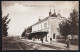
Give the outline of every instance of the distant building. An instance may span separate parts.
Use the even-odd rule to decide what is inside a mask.
[[[39,21],[36,23],[32,25],[32,30],[31,34],[32,40],[39,40],[43,39],[43,42],[47,41],[51,41],[50,40],[52,37],[52,41],[56,41],[57,34],[58,35],[60,35],[58,31],[59,25],[60,22],[66,19],[62,17],[60,13],[60,9],[58,14],[57,15],[54,8],[54,12],[53,15],[50,8],[49,15],[49,16],[41,20],[40,18]]]

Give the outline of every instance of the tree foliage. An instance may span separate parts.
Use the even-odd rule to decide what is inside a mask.
[[[66,39],[66,36],[70,34],[71,33],[70,30],[71,30],[70,25],[67,21],[68,20],[64,21],[63,22],[59,24],[59,29],[60,35],[65,36]]]
[[[78,12],[74,9],[72,13],[70,13],[70,16],[68,20],[64,21],[63,22],[59,24],[59,30],[60,34],[66,37],[66,36],[70,34],[73,35],[78,35],[79,33],[79,17]]]
[[[27,28],[27,33],[33,32],[32,31],[32,26],[31,26]]]
[[[26,36],[26,30],[25,28],[21,36],[22,37]]]
[[[28,36],[28,34],[26,34],[32,32],[32,26],[28,27],[26,30],[25,28],[21,36],[24,37],[24,36]]]
[[[2,36],[4,37],[8,36],[8,34],[7,30],[9,29],[8,26],[8,25],[11,20],[12,19],[8,19],[9,14],[8,13],[6,17],[5,15],[2,19]]]
[[[70,12],[70,17],[68,21],[70,23],[71,27],[71,34],[74,35],[78,35],[79,33],[79,15],[77,11],[76,10],[75,8],[71,14]]]

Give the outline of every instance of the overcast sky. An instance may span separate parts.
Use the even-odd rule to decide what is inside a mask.
[[[62,16],[67,18],[68,16],[69,18],[70,11],[71,13],[75,6],[76,10],[78,10],[79,2],[77,1],[4,1],[0,2],[2,3],[2,13],[3,13],[2,17],[7,15],[9,12],[9,19],[11,19],[10,23],[9,24],[9,29],[8,30],[9,36],[14,36],[19,35],[20,36],[24,30],[24,29],[33,24],[37,22],[39,18],[43,19],[44,18],[48,16],[49,14],[50,8],[53,14],[54,12],[54,8],[57,14],[60,9],[60,12]],[[40,15],[41,17],[39,17]]]

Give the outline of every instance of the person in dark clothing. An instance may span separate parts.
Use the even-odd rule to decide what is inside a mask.
[[[52,38],[50,38],[50,44],[52,44]]]
[[[41,38],[42,44],[43,42],[43,38]]]

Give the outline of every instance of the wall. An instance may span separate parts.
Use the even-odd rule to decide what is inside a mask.
[[[40,30],[42,31],[43,30],[44,31],[48,29],[48,20],[46,20],[44,21],[39,23],[33,26],[32,27],[32,32]],[[47,23],[47,28],[44,28],[44,24]],[[42,27],[41,28],[41,26],[42,26]]]
[[[60,22],[64,20],[61,18],[53,17],[52,16],[50,20],[51,26],[51,34],[52,40],[56,41],[56,36],[59,35],[60,35],[58,31],[59,25],[59,23],[62,23]],[[53,34],[55,34],[55,39],[53,39]]]
[[[59,35],[60,35],[58,31],[59,25],[60,22],[64,20],[64,18],[51,17],[48,17],[50,18],[46,20],[32,26],[32,32],[35,32],[36,30],[36,32],[40,30],[41,31],[48,31],[47,38],[48,41],[50,41],[51,36],[52,38],[52,40],[55,41],[56,41],[56,36]],[[47,28],[44,27],[44,24],[47,23]],[[53,39],[53,35],[54,33],[55,35],[55,39]],[[45,42],[46,37],[45,36],[43,41]],[[42,29],[41,27],[42,24]]]
[[[34,32],[37,31],[35,32],[40,31],[49,31],[49,28],[48,19],[46,20],[41,22],[32,26],[32,32]],[[46,35],[43,39],[43,41],[44,43],[46,39]],[[46,25],[47,23],[46,28],[44,24],[46,23]],[[41,28],[41,26],[42,26],[42,27]]]

